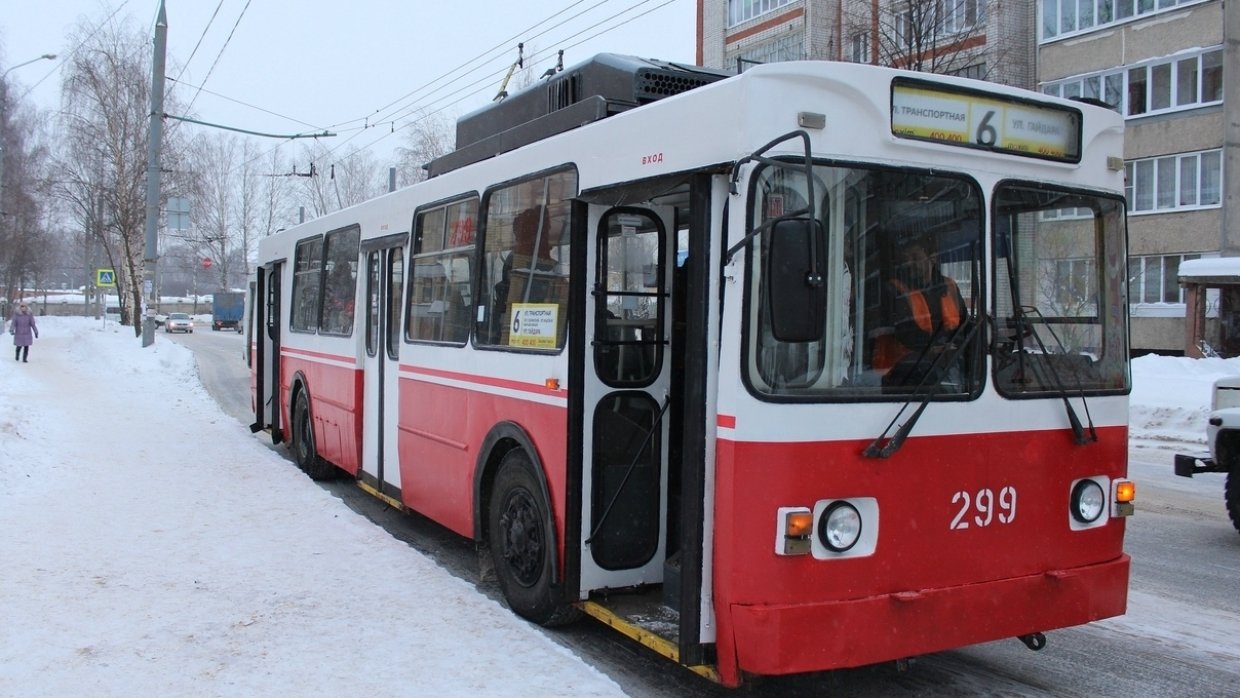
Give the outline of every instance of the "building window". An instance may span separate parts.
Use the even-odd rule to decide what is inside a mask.
[[[850,41],[850,61],[860,63],[869,63],[871,59],[870,42],[870,35],[868,31],[864,31],[853,34]]]
[[[1058,37],[1092,30],[1140,16],[1173,9],[1177,6],[1197,2],[1201,0],[1041,0],[1041,40],[1045,41]]]
[[[1221,150],[1206,151],[1130,161],[1125,164],[1126,194],[1129,213],[1161,212],[1178,209],[1211,207],[1220,206],[1222,169]]]
[[[1054,290],[1056,306],[1060,308],[1082,309],[1096,305],[1097,294],[1095,264],[1095,260],[1090,258],[1064,259],[1054,261],[1054,272],[1048,280]]]
[[[938,15],[936,25],[940,35],[954,34],[966,31],[985,22],[986,0],[939,0],[935,4],[934,9]]]
[[[743,23],[792,3],[794,0],[728,0],[728,27],[734,26]]]
[[[757,45],[748,47],[734,56],[733,60],[745,63],[768,63],[786,61],[803,60],[805,57],[803,48],[804,44],[803,36],[799,34],[791,34]]]
[[[1216,48],[1192,55],[1163,59],[1140,65],[1050,82],[1043,85],[1042,91],[1047,94],[1067,98],[1085,98],[1098,99],[1125,116],[1132,117],[1200,107],[1220,103],[1222,99],[1223,49]]]
[[[981,80],[986,80],[987,68],[985,63],[977,63],[955,70],[950,71],[946,74],[967,78]]]
[[[1180,262],[1201,258],[1199,254],[1129,257],[1130,304],[1184,304],[1184,292],[1178,281]]]

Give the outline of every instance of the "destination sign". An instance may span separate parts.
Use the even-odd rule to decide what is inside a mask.
[[[892,88],[892,132],[894,136],[1069,162],[1080,162],[1081,112],[1070,107],[1041,103],[916,81],[896,80]]]

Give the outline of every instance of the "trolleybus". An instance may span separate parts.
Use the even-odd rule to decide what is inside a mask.
[[[760,65],[738,74],[604,53],[459,120],[455,151],[428,164],[428,180],[265,237],[248,310],[256,430],[267,430],[314,479],[347,475],[371,493],[478,542],[512,611],[544,626],[592,615],[691,669],[734,687],[748,675],[778,675],[884,662],[1008,637],[1040,649],[1046,632],[1125,613],[1129,566],[1122,540],[1135,493],[1126,475],[1129,373],[1122,117],[1109,109],[982,82],[851,64],[807,61]],[[938,291],[916,287],[918,267]]]

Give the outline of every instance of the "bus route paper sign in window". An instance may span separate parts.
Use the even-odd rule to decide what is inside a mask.
[[[538,349],[555,349],[557,345],[557,337],[559,305],[552,303],[514,303],[511,317],[511,325],[509,337],[509,346]]]
[[[1080,161],[1081,111],[1069,107],[913,80],[896,78],[892,88],[892,132],[894,136],[1074,163]]]

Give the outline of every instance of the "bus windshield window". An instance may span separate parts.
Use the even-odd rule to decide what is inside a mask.
[[[981,380],[980,341],[974,314],[980,303],[980,258],[983,208],[979,188],[968,178],[907,170],[815,165],[811,187],[804,169],[768,166],[756,175],[750,224],[755,227],[779,218],[817,216],[824,248],[825,320],[821,337],[811,341],[779,341],[772,330],[771,311],[785,301],[771,296],[773,286],[764,280],[772,235],[760,235],[752,248],[746,345],[746,376],[753,391],[779,398],[834,399],[907,399],[911,394],[970,395],[976,392]],[[811,193],[816,200],[812,211],[807,212]]]
[[[1042,186],[1007,183],[997,189],[994,205],[995,263],[995,294],[994,381],[1000,393],[1013,397],[1053,394],[1126,390],[1128,382],[1125,359],[1128,355],[1125,290],[1124,203],[1116,198],[1054,190]]]

